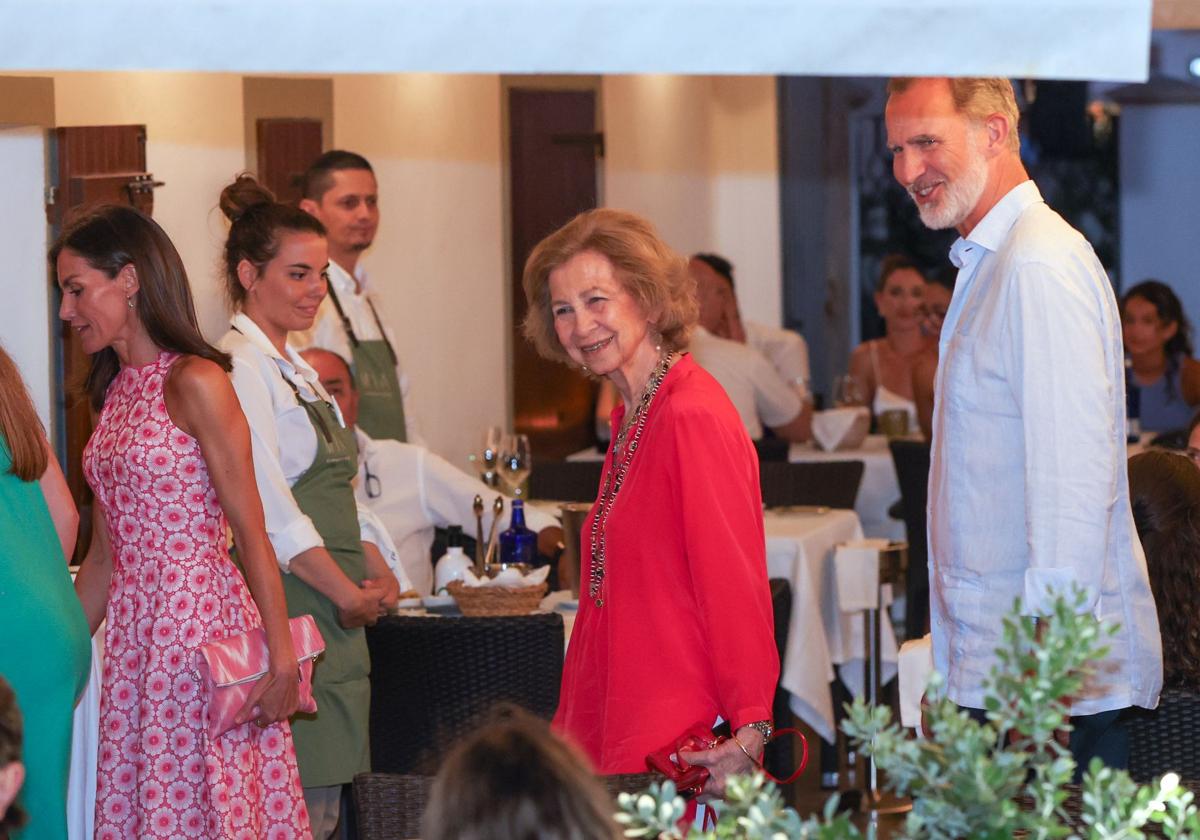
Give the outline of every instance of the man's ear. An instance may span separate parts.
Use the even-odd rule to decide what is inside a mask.
[[[319,218],[318,214],[319,206],[314,200],[307,198],[302,198],[298,205],[299,209],[317,218]]]
[[[1000,113],[994,113],[985,119],[984,124],[987,141],[986,147],[989,152],[997,152],[1007,149],[1009,133],[1016,130],[1016,126],[1011,125],[1007,117]]]

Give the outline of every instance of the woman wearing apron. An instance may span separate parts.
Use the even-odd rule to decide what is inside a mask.
[[[289,332],[308,328],[326,292],[327,250],[322,225],[306,213],[278,203],[252,177],[243,175],[221,193],[221,209],[232,222],[224,256],[228,292],[237,311],[220,346],[234,357],[232,380],[251,427],[255,470],[267,520],[267,530],[282,568],[289,615],[313,614],[327,648],[313,675],[317,714],[295,716],[292,724],[304,793],[316,839],[331,836],[338,823],[341,786],[368,768],[369,660],[363,629],[396,602],[400,585],[384,554],[395,555],[381,527],[356,506],[351,483],[356,473],[356,443],[313,371],[287,343]]]

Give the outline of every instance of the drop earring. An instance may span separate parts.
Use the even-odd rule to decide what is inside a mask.
[[[130,310],[135,309],[135,304],[134,300],[132,296],[127,298],[127,304]]]

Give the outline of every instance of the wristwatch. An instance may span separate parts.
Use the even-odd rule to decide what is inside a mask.
[[[745,724],[757,730],[762,734],[764,746],[769,742],[773,734],[773,727],[771,721],[767,720],[762,720]]]

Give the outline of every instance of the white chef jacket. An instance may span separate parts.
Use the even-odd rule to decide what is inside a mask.
[[[767,358],[751,347],[715,336],[698,325],[693,331],[688,349],[697,363],[716,379],[725,391],[737,410],[751,438],[756,441],[763,436],[763,426],[774,427],[783,425],[795,419],[803,408],[800,392],[781,378]]]
[[[497,494],[495,490],[458,469],[444,459],[420,446],[387,439],[373,440],[361,428],[356,428],[360,466],[354,489],[360,504],[367,505],[386,526],[399,554],[400,560],[414,588],[423,595],[432,594],[433,574],[430,553],[435,527],[461,525],[465,534],[475,536],[474,496],[479,494],[485,501],[484,527],[490,528],[492,502]],[[536,533],[559,522],[554,516],[525,502],[526,526]],[[497,533],[509,527],[512,500],[506,497],[504,513],[497,528]]]
[[[307,402],[323,399],[331,405],[339,422],[343,422],[335,401],[325,393],[316,374],[290,345],[282,356],[254,321],[239,311],[231,320],[232,328],[220,341],[218,347],[233,356],[232,382],[250,429],[255,474],[264,510],[267,531],[282,571],[289,572],[291,559],[305,550],[325,544],[310,519],[301,511],[289,489],[312,464],[317,452],[316,433],[305,409],[297,403],[296,394],[286,382],[293,383]],[[362,541],[376,544],[404,590],[409,588],[395,548],[386,529],[366,506],[358,504],[358,515]]]
[[[757,350],[770,361],[784,381],[807,389],[810,378],[809,352],[806,341],[801,334],[789,329],[743,320],[743,325],[747,345]]]
[[[373,301],[382,323],[382,307],[369,289],[367,277],[360,263],[353,276],[334,261],[330,259],[328,271],[329,283],[344,311],[356,336],[362,341],[383,339],[368,301]],[[314,347],[328,350],[339,355],[349,364],[353,364],[353,353],[349,338],[333,301],[327,295],[320,306],[310,330],[293,332],[289,342],[300,351]],[[396,373],[404,406],[406,431],[409,442],[423,444],[411,399],[409,378],[400,366],[398,346],[393,331],[384,324],[385,335],[397,354]]]
[[[1087,241],[1044,203],[1033,181],[1025,181],[1002,198],[966,237],[955,242],[950,257],[960,270],[941,336],[933,426],[929,503],[929,531],[932,635],[935,667],[946,676],[948,696],[962,706],[983,707],[982,685],[1002,641],[1002,619],[1019,595],[1026,615],[1048,614],[1047,590],[1068,594],[1073,583],[1087,589],[1083,610],[1122,627],[1108,642],[1111,649],[1072,704],[1072,714],[1092,714],[1135,705],[1154,708],[1161,685],[1161,648],[1156,612],[1143,555],[1133,524],[1127,484],[1121,323],[1113,289]]]

